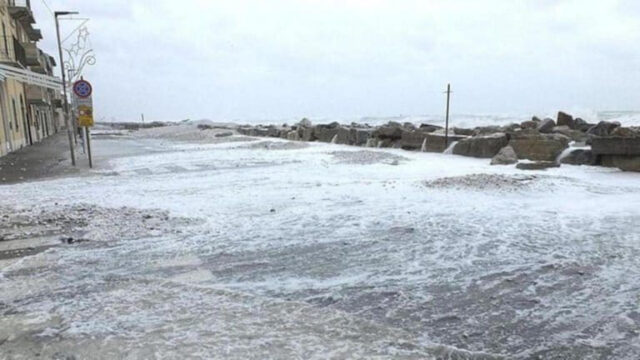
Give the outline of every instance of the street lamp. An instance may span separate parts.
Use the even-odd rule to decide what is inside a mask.
[[[65,123],[67,127],[69,142],[72,165],[75,166],[76,162],[73,141],[73,131],[72,127],[70,123],[69,110],[69,105],[67,95],[66,77],[64,69],[64,62],[61,42],[58,16],[73,15],[78,14],[78,12],[64,11],[57,11],[54,13],[56,29],[61,71],[62,75],[62,82],[64,99],[64,103]]]

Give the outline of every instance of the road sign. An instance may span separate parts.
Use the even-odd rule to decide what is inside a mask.
[[[94,124],[93,113],[93,109],[92,104],[82,103],[84,102],[79,102],[77,106],[78,116],[78,126],[83,127],[92,127]]]
[[[79,98],[88,98],[91,96],[92,92],[92,87],[90,83],[87,81],[82,79],[77,81],[73,84],[73,91],[75,95]]]

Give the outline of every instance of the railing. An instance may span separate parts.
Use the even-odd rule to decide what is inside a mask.
[[[27,66],[26,53],[24,48],[19,41],[15,38],[13,38],[14,46],[14,52],[16,61],[23,65],[25,67]]]
[[[7,0],[8,6],[13,7],[26,7],[30,9],[31,9],[30,0]]]
[[[0,62],[9,63],[18,63],[25,67],[27,66],[26,52],[24,48],[21,44],[15,37],[11,36],[0,36]]]

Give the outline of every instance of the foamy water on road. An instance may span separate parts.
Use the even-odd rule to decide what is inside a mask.
[[[121,206],[143,210],[165,209],[174,218],[195,219],[147,231],[108,235],[119,224],[92,230],[84,244],[62,247],[7,263],[0,270],[0,351],[20,359],[40,354],[85,357],[320,358],[560,358],[565,359],[610,358],[628,359],[640,357],[640,231],[640,183],[637,175],[604,168],[565,166],[541,172],[522,172],[511,167],[490,167],[487,160],[386,149],[370,150],[326,144],[273,141],[212,144],[163,143],[166,153],[112,159],[111,168],[85,176],[0,187],[1,204],[33,215],[80,203],[116,213]],[[134,217],[124,228],[137,226]]]

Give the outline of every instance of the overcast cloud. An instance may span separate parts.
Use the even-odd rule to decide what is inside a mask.
[[[637,0],[477,0],[462,1],[336,0],[215,1],[207,0],[45,0],[55,10],[76,10],[91,18],[89,28],[98,62],[84,74],[94,83],[97,118],[137,119],[142,111],[150,119],[212,118],[216,120],[313,116],[371,116],[442,113],[444,104],[443,91],[449,81],[455,90],[453,110],[458,113],[544,113],[561,109],[639,110],[640,106],[640,5]],[[52,17],[41,0],[31,0],[44,35],[43,48],[57,57]],[[65,22],[65,31],[71,30],[72,22]]]

